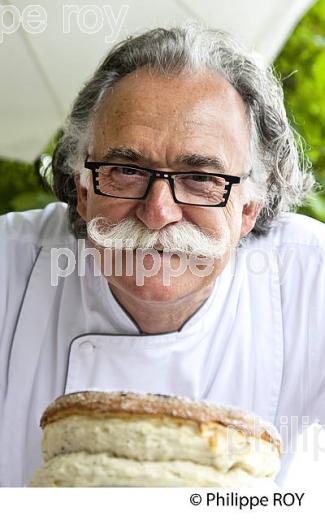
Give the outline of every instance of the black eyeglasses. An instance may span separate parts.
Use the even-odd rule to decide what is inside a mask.
[[[88,161],[88,156],[84,167],[92,171],[94,192],[99,195],[124,199],[144,200],[147,196],[154,181],[160,179],[168,180],[175,203],[195,206],[222,207],[226,206],[232,185],[237,184],[248,178],[251,172],[240,177],[216,173],[200,172],[166,172],[127,164],[96,162]]]

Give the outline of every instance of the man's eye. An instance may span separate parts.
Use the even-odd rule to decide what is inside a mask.
[[[116,173],[122,175],[128,176],[141,175],[141,172],[133,168],[123,167],[114,167],[113,169],[113,173]]]
[[[198,182],[206,182],[211,181],[211,178],[207,177],[206,175],[194,174],[192,175],[191,176],[191,180]]]
[[[214,183],[214,178],[205,174],[202,174],[198,173],[196,174],[191,174],[184,176],[182,180],[195,184],[195,183],[199,184],[200,183],[201,184],[211,182],[209,183]]]

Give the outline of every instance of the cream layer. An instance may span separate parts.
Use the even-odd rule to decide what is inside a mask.
[[[269,477],[274,478],[280,467],[280,458],[277,448],[271,443],[262,439],[247,435],[237,430],[214,423],[200,425],[193,421],[187,421],[175,419],[168,417],[139,417],[135,416],[131,418],[111,417],[100,419],[75,415],[58,420],[46,426],[43,433],[42,444],[43,457],[45,462],[59,455],[81,452],[85,452],[89,454],[104,454],[108,457],[126,458],[134,461],[165,462],[173,461],[173,464],[179,464],[183,461],[190,462],[212,470],[219,470],[224,474],[234,467],[256,477]]]
[[[263,487],[270,489],[274,487],[273,480],[266,478],[257,478],[239,468],[234,468],[224,474],[213,467],[186,461],[152,462],[142,462],[128,459],[112,457],[104,453],[93,454],[83,453],[72,453],[53,458],[37,471],[28,486],[33,487],[110,487],[114,486],[133,487],[176,487],[180,486],[187,487],[226,487],[239,488],[248,487],[252,488]]]

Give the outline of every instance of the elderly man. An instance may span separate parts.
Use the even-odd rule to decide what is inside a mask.
[[[324,225],[289,210],[300,205],[313,186],[312,176],[302,162],[284,111],[281,87],[258,59],[241,48],[229,35],[191,25],[170,30],[158,29],[125,41],[113,49],[78,95],[53,158],[54,188],[61,202],[33,211],[1,217],[1,328],[0,353],[1,459],[0,476],[2,485],[24,485],[40,463],[39,417],[47,404],[60,394],[91,388],[172,394],[232,405],[252,411],[288,431],[287,442],[306,421],[325,421],[324,246]]]

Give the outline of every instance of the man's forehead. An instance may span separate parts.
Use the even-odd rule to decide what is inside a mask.
[[[194,74],[164,75],[141,69],[129,74],[117,82],[108,92],[98,113],[99,118],[118,117],[124,116],[126,112],[134,114],[144,112],[148,115],[158,115],[162,118],[182,115],[182,122],[189,126],[196,122],[200,115],[202,120],[209,117],[214,117],[213,108],[218,109],[222,107],[228,111],[245,112],[245,105],[240,95],[230,83],[219,73],[212,71],[199,72]],[[207,113],[209,102],[211,106],[211,112]]]
[[[106,154],[109,146],[116,148],[131,145],[145,154],[149,147],[153,153],[153,146],[160,150],[173,148],[173,157],[182,153],[203,152],[213,155],[214,147],[219,147],[218,154],[220,158],[220,150],[232,146],[239,153],[243,153],[247,150],[248,134],[246,108],[239,94],[220,74],[210,71],[190,76],[164,76],[142,70],[130,74],[118,82],[107,95],[95,119],[94,130],[94,148],[100,149],[100,160]]]

